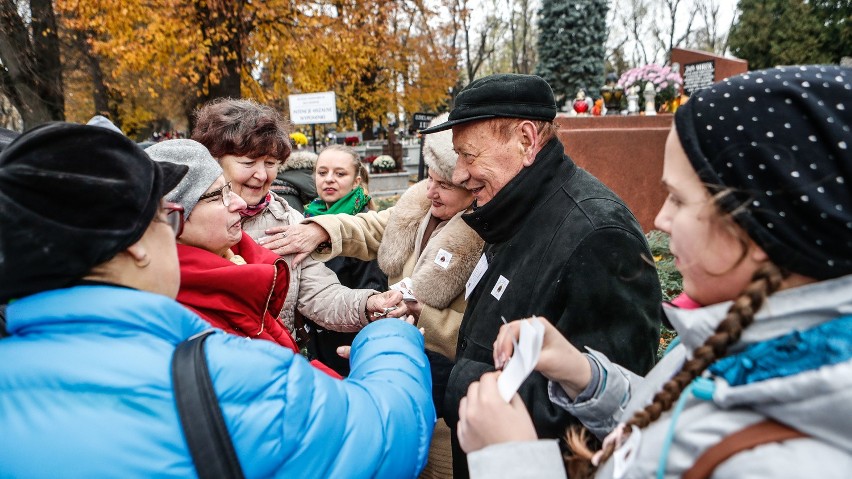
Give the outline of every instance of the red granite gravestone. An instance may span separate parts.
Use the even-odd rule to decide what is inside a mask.
[[[646,232],[654,229],[653,222],[666,197],[661,181],[665,142],[671,128],[673,118],[671,114],[659,114],[655,116],[623,116],[581,117],[557,116],[558,135],[564,146],[566,153],[580,166],[592,173],[622,198],[633,212]],[[680,72],[688,89],[694,90],[748,70],[748,62],[734,58],[727,58],[706,52],[676,48],[671,53],[671,61],[680,63]]]
[[[665,140],[670,130],[673,118],[671,114],[661,114],[654,116],[624,116],[580,117],[558,116],[555,121],[558,127],[558,137],[563,144],[567,155],[579,166],[593,174],[622,198],[637,218],[645,232],[652,231],[654,218],[665,200],[666,193],[661,184],[662,169]]]

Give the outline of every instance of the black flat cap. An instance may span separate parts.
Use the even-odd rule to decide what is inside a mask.
[[[187,172],[187,166],[154,162],[132,141],[121,134],[104,128],[67,123],[52,123],[32,129],[14,140],[0,155],[0,292],[0,304],[18,297],[67,286],[83,277],[94,267],[108,260],[140,239],[158,211],[161,198],[176,185]]]
[[[493,118],[514,118],[545,121],[551,121],[556,117],[557,108],[551,86],[542,78],[535,75],[509,74],[495,74],[475,80],[462,90],[456,98],[454,107],[450,113],[448,121],[420,131],[421,134],[429,134],[449,129],[456,125],[468,122]]]

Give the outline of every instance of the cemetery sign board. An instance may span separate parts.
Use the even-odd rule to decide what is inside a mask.
[[[288,99],[291,121],[295,124],[312,124],[337,123],[336,97],[333,91],[288,95]]]

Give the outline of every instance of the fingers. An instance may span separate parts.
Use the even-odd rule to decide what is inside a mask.
[[[350,357],[351,350],[351,346],[340,346],[342,347],[338,347],[336,351],[338,355],[339,356],[345,359],[349,359]]]
[[[460,446],[466,453],[473,449],[470,439],[468,437],[467,396],[464,396],[459,403],[459,420],[457,424],[456,432]]]
[[[279,226],[275,226],[265,230],[264,233],[268,236],[276,235],[277,234],[286,232],[289,227],[289,225],[283,225]]]
[[[259,238],[257,243],[281,255],[294,254],[299,255],[293,264],[298,264],[302,259],[315,250],[318,245],[328,236],[324,229],[314,224],[296,224],[294,225],[273,227],[264,231],[266,236]]]
[[[493,356],[495,369],[502,369],[511,357],[514,351],[514,345],[518,341],[520,333],[520,326],[516,320],[502,326],[499,331],[497,338],[494,343],[493,348]]]
[[[395,305],[395,309],[389,311],[385,317],[394,318],[406,319],[410,312],[408,308],[402,303]],[[416,324],[415,322],[411,324]]]
[[[383,307],[388,307],[395,306],[402,302],[403,297],[402,293],[394,290],[391,290],[381,294],[383,298],[384,302]]]

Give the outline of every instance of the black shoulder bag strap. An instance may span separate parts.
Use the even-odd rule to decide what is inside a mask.
[[[0,307],[0,338],[8,336],[6,325],[6,311],[7,305],[3,303]]]
[[[204,340],[215,331],[209,330],[191,337],[177,346],[172,359],[172,375],[175,398],[183,431],[199,478],[204,479],[224,478],[243,479],[244,475],[223,418],[210,376],[204,352]]]

